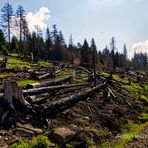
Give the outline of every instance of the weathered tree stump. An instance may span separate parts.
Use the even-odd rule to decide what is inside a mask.
[[[13,106],[13,99],[15,99],[19,101],[21,101],[19,102],[25,106],[27,106],[30,104],[24,99],[22,91],[22,87],[21,86],[17,86],[19,85],[14,81],[6,81],[4,87],[5,92],[4,93],[4,100],[8,103]]]
[[[17,85],[18,84],[14,81],[6,81],[4,87],[5,92],[4,93],[2,100],[1,98],[0,109],[0,127],[8,128],[13,127],[17,126],[16,125],[16,111],[14,103],[14,99],[15,99],[21,104],[26,107],[30,106],[29,105],[29,104],[24,98],[22,92],[22,87]]]

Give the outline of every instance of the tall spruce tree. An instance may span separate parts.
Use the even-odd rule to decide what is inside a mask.
[[[94,74],[94,78],[96,83],[96,59],[97,49],[94,38],[92,38],[91,43],[91,48],[93,52],[92,61],[93,68]]]
[[[111,68],[115,69],[116,67],[116,63],[115,59],[116,61],[115,56],[115,50],[117,49],[116,46],[116,42],[114,37],[112,37],[110,45],[111,53],[112,61],[113,65],[112,63],[113,67]]]
[[[10,52],[10,48],[11,36],[11,29],[12,25],[10,24],[12,24],[13,10],[12,6],[8,3],[5,3],[4,7],[1,9],[2,14],[1,17],[1,26],[2,26],[4,31],[5,31],[8,36],[8,46]]]
[[[24,8],[20,5],[19,4],[17,11],[16,12],[18,20],[19,32],[19,44],[20,52],[24,52],[22,51],[21,51],[23,47],[22,45],[23,31],[24,28],[23,23],[25,23],[25,12]]]
[[[46,58],[51,59],[52,43],[52,41],[51,34],[48,27],[47,26],[46,33],[45,43],[46,53]]]

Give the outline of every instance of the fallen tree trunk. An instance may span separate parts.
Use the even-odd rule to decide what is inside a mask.
[[[51,74],[52,73],[48,73],[38,76],[39,81],[40,80],[43,79],[50,78]]]
[[[26,88],[30,89],[33,88],[37,88],[50,86],[55,85],[60,85],[66,82],[72,81],[70,80],[74,77],[70,76],[68,76],[57,80],[50,81],[46,81],[39,83],[32,84],[28,84]]]
[[[45,107],[42,111],[44,115],[53,115],[58,112],[64,109],[72,106],[76,103],[82,100],[88,99],[86,98],[90,96],[100,89],[104,89],[103,88],[107,86],[105,85],[100,85],[98,86],[97,86],[93,88],[83,92],[78,93],[69,97],[64,98],[57,101],[52,102],[49,106]]]
[[[82,86],[88,86],[92,84],[93,83],[81,83],[79,84],[73,84],[65,85],[51,86],[47,87],[35,88],[31,89],[23,90],[23,94],[30,95],[40,94],[43,93],[55,90],[58,90],[68,88]]]

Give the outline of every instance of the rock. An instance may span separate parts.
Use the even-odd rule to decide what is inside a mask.
[[[66,143],[73,138],[74,138],[74,137],[76,133],[77,132],[75,132],[70,129],[65,127],[63,127],[59,128],[54,129],[54,131],[52,132],[50,137],[52,141],[53,140],[54,142],[61,143]]]

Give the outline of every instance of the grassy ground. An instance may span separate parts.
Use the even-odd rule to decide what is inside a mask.
[[[23,87],[27,86],[29,84],[37,83],[37,81],[31,80],[27,79],[29,80],[25,80],[17,81],[18,84]]]
[[[7,69],[18,68],[23,69],[21,68],[26,68],[30,69],[32,66],[30,63],[26,62],[16,59],[12,58],[8,58],[7,61],[6,69],[7,67]]]

